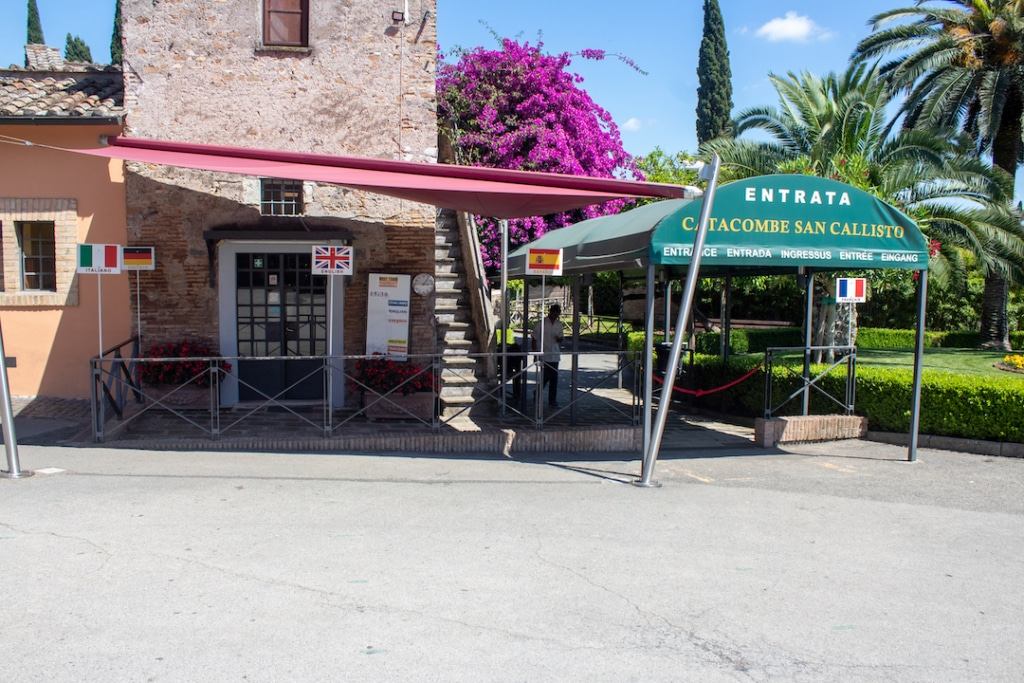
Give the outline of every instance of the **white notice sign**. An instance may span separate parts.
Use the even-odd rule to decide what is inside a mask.
[[[410,308],[410,276],[386,274],[369,273],[368,290],[366,348],[366,355],[380,354],[391,356],[404,361],[409,350]]]

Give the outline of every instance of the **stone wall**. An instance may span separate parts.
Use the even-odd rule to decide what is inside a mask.
[[[178,0],[155,3],[150,0],[124,0],[126,134],[139,137],[307,152],[437,162],[437,137],[434,83],[436,60],[436,0],[409,0],[409,24],[392,22],[392,6],[371,0],[311,0],[309,49],[273,50],[261,48],[261,0]],[[202,231],[223,224],[254,222],[258,217],[258,181],[252,178],[131,163],[126,181],[129,244],[156,244],[158,270],[143,274],[143,329],[149,342],[191,337],[217,341],[217,295]],[[368,272],[406,273],[433,272],[434,207],[313,183],[305,184],[306,214],[386,224],[384,229],[354,231],[356,273],[346,289],[345,353],[362,353],[365,334],[366,286]],[[412,353],[434,351],[427,301],[413,296]]]

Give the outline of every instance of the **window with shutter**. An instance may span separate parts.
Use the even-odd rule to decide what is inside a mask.
[[[308,47],[309,5],[309,0],[263,0],[264,4],[263,31],[263,44],[269,46]]]

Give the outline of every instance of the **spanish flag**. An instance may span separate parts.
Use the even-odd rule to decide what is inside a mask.
[[[560,275],[562,271],[562,249],[542,249],[532,248],[528,250],[527,265],[527,274],[538,275],[546,274],[549,275]]]

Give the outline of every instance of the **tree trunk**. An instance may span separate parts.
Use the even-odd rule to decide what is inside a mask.
[[[1008,306],[1009,284],[1007,278],[998,273],[988,273],[985,278],[985,284],[981,315],[981,342],[983,347],[1009,350],[1008,323]],[[1015,177],[1021,144],[1021,119],[1024,109],[1021,93],[1017,86],[1013,85],[1007,96],[997,132],[993,141],[993,163],[1008,173],[1011,177]]]
[[[1007,310],[1009,291],[1009,283],[1006,278],[996,274],[988,274],[985,279],[981,320],[981,347],[1010,351]]]

